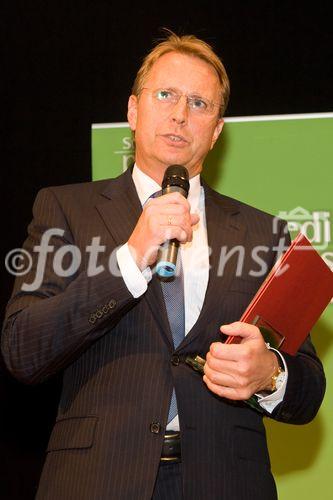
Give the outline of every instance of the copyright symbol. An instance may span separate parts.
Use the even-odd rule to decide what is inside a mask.
[[[26,274],[31,270],[32,266],[32,258],[29,252],[23,249],[17,248],[12,250],[6,255],[5,262],[5,267],[9,273],[15,276],[22,276]]]

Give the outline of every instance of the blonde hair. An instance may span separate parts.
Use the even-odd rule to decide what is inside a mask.
[[[155,62],[163,55],[170,52],[175,52],[196,57],[213,66],[218,76],[221,86],[221,98],[220,117],[223,116],[228,104],[230,91],[230,83],[224,66],[221,60],[215,53],[209,44],[193,35],[187,35],[179,36],[169,30],[165,30],[168,34],[167,38],[158,43],[146,56],[136,76],[132,89],[132,94],[138,96],[141,92],[148,75]]]

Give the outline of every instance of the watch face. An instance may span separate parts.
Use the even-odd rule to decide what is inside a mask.
[[[276,380],[276,390],[278,390],[282,385],[285,379],[286,374],[283,370],[278,376]]]

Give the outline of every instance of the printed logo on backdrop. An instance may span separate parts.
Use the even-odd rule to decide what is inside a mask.
[[[301,231],[309,240],[312,244],[314,248],[318,251],[325,262],[331,269],[333,272],[333,253],[331,223],[331,214],[329,210],[318,210],[310,211],[300,206],[288,211],[280,211],[277,216],[287,221],[292,240]],[[331,302],[333,304],[333,298]]]
[[[298,232],[302,232],[309,240],[316,249],[319,252],[327,249],[331,241],[331,236],[330,211],[313,211],[311,212],[302,207],[297,207],[288,212],[284,211],[279,212],[278,216],[288,222],[288,228],[291,234],[291,237],[294,238]]]
[[[133,138],[129,136],[125,135],[127,136],[122,137],[121,143],[122,145],[121,149],[115,150],[114,153],[116,155],[120,155],[121,161],[122,170],[123,172],[129,168],[134,162],[134,147]]]
[[[94,124],[92,127],[92,168],[93,180],[105,179],[118,176],[134,163],[134,147],[132,134],[130,129],[127,124],[121,123],[116,124]]]

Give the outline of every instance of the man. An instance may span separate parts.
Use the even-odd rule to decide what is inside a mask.
[[[14,376],[27,383],[36,383],[64,369],[63,388],[57,420],[51,436],[37,499],[204,499],[275,499],[277,491],[271,474],[262,414],[290,423],[306,423],[316,415],[324,393],[325,381],[321,364],[308,338],[295,358],[268,350],[257,327],[237,322],[276,259],[276,247],[286,231],[281,220],[274,231],[272,217],[246,205],[216,193],[200,180],[204,159],[222,131],[224,111],[228,101],[229,83],[222,63],[206,43],[192,36],[178,37],[172,34],[148,55],[138,73],[128,105],[128,120],[135,137],[136,151],[134,168],[114,180],[45,189],[39,193],[34,206],[34,218],[24,247],[36,257],[30,275],[23,278],[30,285],[43,267],[41,283],[36,290],[22,289],[23,279],[17,281],[7,311],[2,347],[7,366]],[[178,263],[179,272],[173,283],[182,297],[169,307],[172,296],[154,272],[159,246],[173,237],[181,242]],[[176,164],[186,166],[191,177],[188,201],[178,193],[154,197],[161,185],[166,167]],[[230,258],[219,273],[221,247],[226,245],[229,250],[239,245],[246,249],[241,276],[236,271],[236,258]],[[265,244],[266,273],[258,278],[249,272],[252,267],[251,249]],[[71,266],[70,252],[74,245],[80,252],[80,265],[74,274],[59,271],[59,255],[68,257],[67,267]],[[203,379],[184,362],[186,355],[206,355],[207,362]],[[91,272],[91,246],[93,237],[98,237],[100,256],[98,272]],[[220,328],[225,335],[238,335],[243,339],[240,345],[222,345]],[[38,261],[33,246],[47,244],[43,266]],[[257,393],[259,412],[243,402]],[[184,335],[176,343],[176,328]],[[179,329],[179,317],[183,314],[184,325]]]

